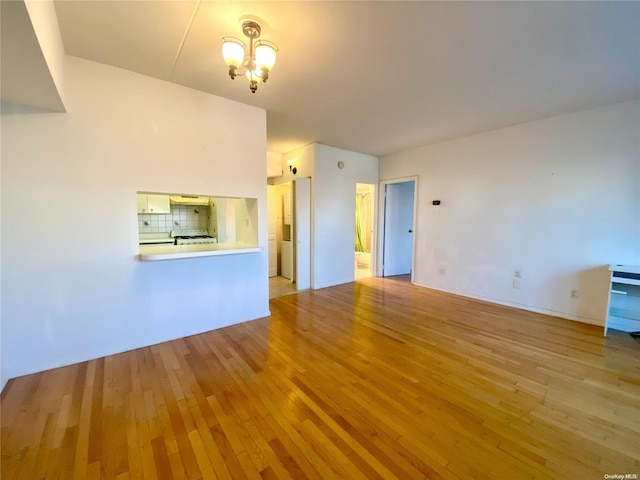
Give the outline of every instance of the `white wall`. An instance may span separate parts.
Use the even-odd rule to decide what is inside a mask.
[[[606,308],[608,275],[605,265],[612,263],[640,264],[640,102],[632,102],[555,117],[432,145],[383,157],[380,161],[380,180],[419,175],[415,280],[417,284],[602,325]],[[522,269],[520,289],[513,288],[513,270]],[[578,299],[570,299],[571,289],[578,289]],[[443,201],[439,207],[430,205],[434,198]],[[439,267],[446,267],[445,277],[438,274]]]
[[[313,177],[315,166],[315,144],[313,143],[301,147],[291,152],[286,153],[282,155],[282,176],[273,180],[273,184],[286,182],[296,179],[294,178]],[[296,166],[297,172],[295,175],[290,171],[288,163],[290,160],[292,163],[292,167]]]
[[[66,113],[35,114],[2,105],[2,386],[8,378],[173,339],[268,315],[266,172],[266,111],[112,67],[66,56],[64,68]],[[136,191],[178,192],[215,196],[258,198],[259,243],[266,251],[252,254],[152,262],[136,261],[138,251]]]
[[[355,258],[355,217],[356,183],[378,184],[378,161],[377,157],[315,143],[315,154],[312,190],[312,225],[313,251],[312,288],[321,288],[353,281],[355,276],[354,272]],[[339,160],[345,164],[343,170],[337,167]]]
[[[284,187],[284,184],[293,181],[297,178],[311,178],[312,190],[313,193],[313,178],[315,155],[315,144],[311,143],[289,152],[281,155],[281,169],[282,175],[274,178],[270,178],[268,182],[273,185],[277,185],[277,203],[278,207],[277,230],[277,243],[278,255],[277,259],[278,267],[278,275],[280,275],[282,262],[281,242],[285,239],[283,235],[283,228],[287,228],[289,234],[286,240],[291,240],[291,232],[290,227],[283,227],[282,197],[286,191],[292,192],[291,183]],[[290,171],[288,163],[290,160],[294,163],[291,165],[296,167],[297,171],[295,175]],[[313,238],[312,240],[311,250],[313,251]],[[312,232],[313,230],[313,219],[312,221]],[[313,264],[311,267],[313,272]]]
[[[257,200],[250,198],[240,198],[235,200],[235,219],[236,241],[249,245],[255,245],[258,243],[257,234],[258,227],[257,222]]]
[[[267,154],[267,178],[280,177],[283,173],[283,169],[282,154],[268,151]]]
[[[279,184],[299,178],[311,177],[311,286],[316,289],[353,281],[355,276],[354,272],[355,252],[355,205],[356,183],[378,184],[378,161],[377,157],[315,143],[303,146],[282,156],[283,176],[268,180],[272,184]],[[289,160],[297,169],[297,174],[293,175],[289,170]],[[344,169],[339,169],[337,165],[339,161],[344,162]]]

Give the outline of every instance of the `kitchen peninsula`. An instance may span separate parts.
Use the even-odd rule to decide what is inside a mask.
[[[146,261],[171,260],[197,257],[244,254],[260,252],[263,248],[258,245],[257,224],[257,199],[251,198],[217,197],[211,196],[137,192],[139,260]],[[154,209],[150,208],[151,202],[153,198]]]

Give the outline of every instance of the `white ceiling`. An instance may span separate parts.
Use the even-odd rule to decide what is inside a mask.
[[[640,2],[366,2],[114,1],[56,1],[55,6],[66,53],[162,79],[263,108],[268,112],[268,150],[284,153],[311,141],[365,153],[383,155],[430,143],[554,115],[632,99],[640,98]],[[257,18],[263,26],[263,37],[276,43],[281,50],[268,84],[260,84],[257,94],[250,93],[246,79],[230,80],[220,52],[220,37],[228,35],[242,37],[240,25],[245,17]]]

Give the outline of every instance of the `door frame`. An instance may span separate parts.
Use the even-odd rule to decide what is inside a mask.
[[[372,204],[371,223],[372,223],[370,236],[371,238],[371,254],[370,277],[374,277],[377,276],[377,262],[378,234],[377,230],[379,221],[378,223],[379,208],[378,210],[379,187],[376,182],[370,182],[356,181],[356,196],[358,195],[357,190],[357,185],[364,185],[371,186],[373,199]],[[355,248],[354,251],[354,257],[353,262],[355,263]],[[354,270],[354,277],[353,281],[355,281],[355,267]],[[354,233],[355,231],[355,217],[354,219]],[[355,245],[355,236],[353,242]],[[354,206],[354,212],[355,210],[355,204]]]
[[[383,277],[384,266],[383,263],[384,259],[385,241],[384,237],[386,216],[386,186],[390,184],[404,183],[414,181],[413,213],[412,226],[413,233],[412,238],[411,257],[411,284],[415,283],[416,244],[417,225],[416,221],[417,217],[418,199],[418,183],[419,177],[416,175],[380,181],[378,200],[379,217],[378,228],[378,243],[379,248],[377,248],[375,274],[379,277]]]

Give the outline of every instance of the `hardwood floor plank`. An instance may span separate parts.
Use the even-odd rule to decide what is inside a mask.
[[[241,466],[243,471],[243,475],[236,478],[244,478],[256,480],[262,480],[262,477],[260,473],[255,467],[252,461],[251,461],[247,452],[243,452],[237,456],[239,462]]]
[[[104,368],[105,362],[105,358],[101,358],[96,361],[95,368],[95,374],[93,386],[91,415],[89,423],[88,464],[92,464],[101,458],[102,445],[103,405]]]
[[[224,414],[223,410],[215,396],[212,396],[207,399],[212,409],[218,420],[220,427],[236,455],[246,451],[246,443],[247,437],[228,416]]]
[[[172,478],[171,471],[171,466],[164,442],[163,437],[155,437],[151,442],[153,453],[153,457],[155,461],[155,468],[158,480],[170,479]]]
[[[198,466],[203,478],[218,478],[231,479],[224,463],[219,455],[216,449],[211,450],[207,453],[200,436],[196,430],[191,430],[188,435]],[[215,461],[217,467],[215,471],[211,461]]]
[[[303,421],[301,427],[301,432],[303,436],[314,448],[323,459],[326,464],[335,472],[333,477],[339,478],[343,478],[367,480],[367,476],[356,467],[342,451],[338,449],[336,445],[327,438],[314,422],[309,419]]]
[[[191,478],[203,478],[199,475],[195,477],[189,477],[187,473],[182,459],[180,453],[176,453],[169,456],[169,461],[171,472],[169,477],[173,480],[188,480]]]
[[[131,480],[140,480],[144,478],[144,469],[142,459],[142,453],[140,449],[140,444],[139,433],[136,421],[135,402],[134,398],[141,400],[141,396],[134,397],[132,393],[125,396],[126,431],[127,447],[126,455],[128,468],[126,472]]]
[[[286,433],[272,415],[268,415],[265,420],[269,425],[275,436],[269,443],[270,446],[275,453],[294,479],[300,478],[313,479],[318,480],[322,478],[302,449],[298,446],[293,438]]]
[[[92,480],[97,480],[102,478],[101,469],[101,465],[100,461],[95,461],[97,462],[93,462],[88,466],[87,471],[87,479]],[[43,478],[48,478],[46,477],[40,477]]]
[[[139,423],[135,426],[138,433],[139,446],[144,477],[146,480],[156,478],[160,475],[157,471],[156,463],[152,441],[147,423]]]
[[[46,474],[50,453],[54,450],[52,449],[53,435],[57,415],[54,413],[48,413],[42,435],[37,442],[38,449],[34,461],[33,467],[31,467],[30,462],[21,461],[15,464],[17,468],[19,466],[23,468],[15,469],[22,472],[22,476],[15,474],[8,475],[8,478],[43,478]],[[3,453],[2,471],[4,471],[6,461]]]
[[[11,380],[0,397],[2,479],[74,479],[111,478],[121,480],[239,478],[327,479],[332,478],[436,479],[499,478],[528,479],[603,478],[605,474],[640,472],[640,342],[614,330],[604,339],[601,328],[412,286],[404,279],[373,279],[271,299],[272,316],[182,339]]]
[[[244,469],[244,464],[240,460],[240,456],[247,453],[246,452],[236,455],[227,438],[219,424],[209,427],[210,435],[213,442],[212,446],[208,448],[208,451],[218,450],[221,459],[232,478],[243,478],[247,472]],[[256,469],[254,473],[258,473]]]

